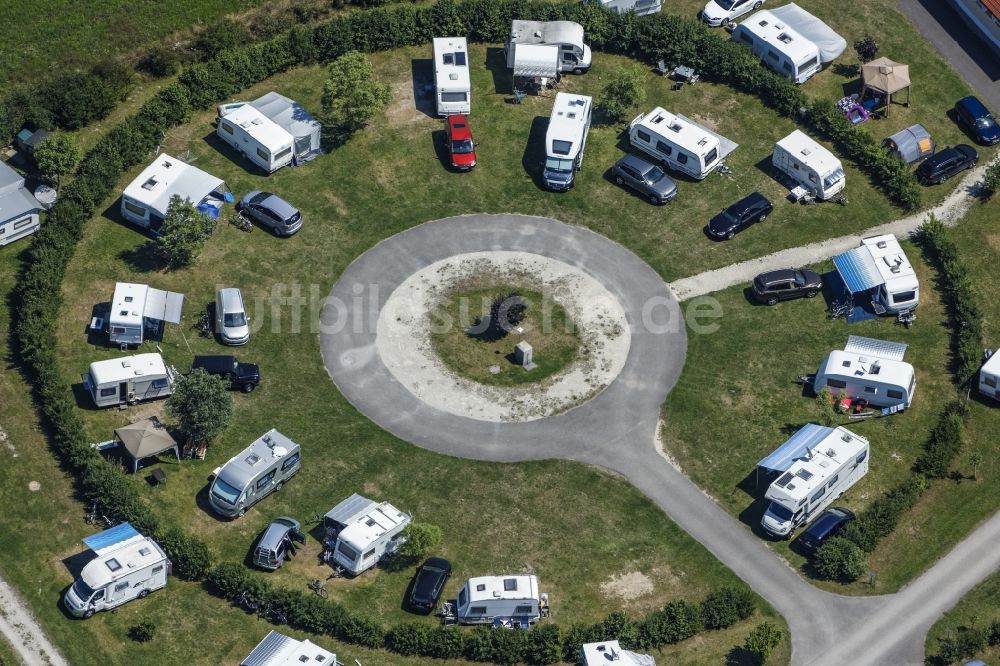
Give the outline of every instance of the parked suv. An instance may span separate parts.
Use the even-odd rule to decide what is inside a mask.
[[[204,355],[195,357],[190,370],[202,369],[211,375],[218,376],[225,380],[231,389],[238,389],[245,393],[252,392],[260,382],[259,366],[251,363],[240,363],[236,357],[229,355]]]
[[[295,519],[288,517],[279,517],[272,521],[261,535],[253,552],[253,565],[262,569],[273,571],[281,567],[287,557],[294,555],[297,549],[295,542],[305,544],[305,538],[301,531],[300,523]]]
[[[979,143],[986,145],[992,145],[1000,142],[1000,125],[979,99],[974,96],[969,96],[957,101],[955,108],[955,113],[959,124]]]
[[[814,298],[822,288],[822,280],[819,274],[807,269],[781,269],[762,273],[754,278],[751,288],[754,297],[758,302],[774,305],[780,301],[798,298]]]
[[[428,614],[435,608],[442,594],[444,587],[452,572],[452,566],[448,560],[437,557],[431,557],[426,560],[417,571],[414,577],[408,602],[409,609],[414,613]]]
[[[710,237],[717,239],[732,239],[736,233],[756,222],[763,222],[773,208],[771,202],[759,192],[754,192],[726,208],[713,218],[706,227],[706,231]]]
[[[256,222],[279,236],[290,236],[297,232],[302,226],[303,222],[300,211],[283,199],[269,192],[252,191],[243,197],[238,204],[238,209]]]
[[[677,185],[661,168],[639,157],[629,154],[618,160],[611,169],[616,183],[620,186],[628,186],[648,198],[650,202],[656,205],[667,203],[677,195]]]
[[[916,170],[917,177],[924,185],[939,184],[960,172],[974,167],[978,160],[978,152],[970,146],[962,144],[946,148],[927,158]]]
[[[829,539],[835,536],[851,521],[855,519],[854,513],[843,507],[832,507],[823,512],[795,541],[794,545],[807,555],[813,555]]]
[[[448,116],[446,120],[447,132],[447,148],[452,168],[462,171],[468,171],[477,165],[475,145],[469,124],[468,117],[462,114],[454,114]]]
[[[216,332],[223,344],[232,345],[241,345],[249,342],[250,332],[248,320],[241,292],[238,288],[223,288],[217,292],[215,317],[216,321]]]

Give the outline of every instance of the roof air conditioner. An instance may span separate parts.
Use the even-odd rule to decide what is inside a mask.
[[[887,242],[885,241],[878,241],[876,245],[877,245],[877,247],[881,249],[885,249],[887,246]]]
[[[454,81],[458,79],[458,75],[456,73],[452,73],[450,74],[449,75],[449,79]]]

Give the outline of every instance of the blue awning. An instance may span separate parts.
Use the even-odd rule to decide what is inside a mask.
[[[852,294],[864,292],[884,284],[871,253],[867,247],[860,246],[842,254],[835,256],[833,260],[839,274]]]
[[[144,537],[129,523],[125,522],[93,535],[84,538],[83,542],[96,554],[100,555],[102,551],[106,551],[132,539]]]
[[[758,463],[758,467],[779,472],[787,471],[794,461],[802,457],[805,453],[827,437],[833,432],[833,428],[826,427],[811,423],[805,425],[777,449]]]

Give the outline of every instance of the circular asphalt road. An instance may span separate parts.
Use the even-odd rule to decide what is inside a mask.
[[[590,452],[613,458],[616,450],[626,453],[637,440],[648,446],[656,430],[660,406],[682,371],[686,350],[686,332],[679,305],[659,275],[630,251],[598,234],[550,219],[518,215],[480,215],[457,217],[426,223],[384,240],[355,260],[342,274],[324,305],[321,317],[320,346],[326,369],[339,389],[360,412],[397,437],[438,453],[483,460],[508,461],[553,458],[587,459]],[[375,335],[380,311],[394,289],[415,272],[435,262],[461,253],[504,250],[536,253],[582,269],[602,284],[622,305],[632,332],[631,345],[624,367],[613,383],[592,399],[564,413],[532,421],[516,423],[488,422],[451,414],[427,405],[398,383],[377,353]]]

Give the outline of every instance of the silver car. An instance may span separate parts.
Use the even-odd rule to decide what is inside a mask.
[[[616,183],[621,186],[627,186],[635,190],[644,196],[652,203],[656,205],[665,204],[674,198],[677,193],[677,185],[660,167],[634,155],[627,154],[615,163],[612,169],[612,174]]]
[[[276,236],[291,236],[301,228],[303,223],[300,211],[283,199],[274,194],[268,192],[252,191],[245,195],[239,203],[239,210],[262,226],[272,231]]]
[[[237,288],[224,288],[217,291],[216,306],[216,331],[222,343],[228,345],[243,345],[249,341],[250,331],[248,320],[241,291]]]

